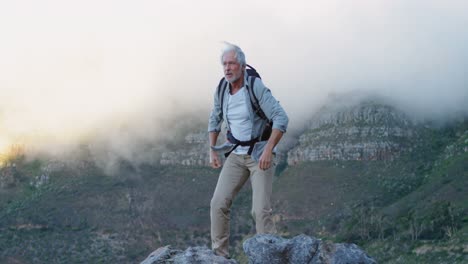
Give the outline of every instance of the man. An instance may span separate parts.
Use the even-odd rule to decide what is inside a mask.
[[[242,142],[256,142],[269,122],[255,113],[249,97],[249,92],[253,92],[258,99],[260,108],[269,120],[273,121],[272,131],[268,140],[257,145],[264,147],[256,159],[252,152],[252,146],[239,145],[228,156],[222,169],[211,202],[211,229],[212,249],[219,256],[229,257],[229,229],[230,209],[233,199],[244,184],[250,178],[253,193],[252,202],[252,216],[255,221],[257,233],[276,233],[275,224],[272,219],[272,211],[270,203],[273,176],[275,168],[274,160],[274,149],[287,129],[288,117],[279,103],[272,95],[269,89],[265,87],[260,78],[255,79],[254,87],[248,87],[250,83],[246,71],[246,62],[244,53],[238,46],[227,43],[222,53],[221,60],[224,71],[224,77],[228,84],[228,88],[224,90],[224,97],[221,101],[217,91],[214,97],[214,106],[210,116],[208,126],[210,149],[210,164],[214,169],[222,166],[220,157],[214,149],[221,127],[221,122],[225,121],[229,137]]]

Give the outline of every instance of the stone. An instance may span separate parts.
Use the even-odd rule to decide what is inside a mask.
[[[290,239],[286,239],[275,235],[265,234],[260,234],[246,240],[243,245],[244,250],[249,260],[249,264],[305,264],[374,264],[377,262],[369,256],[355,244],[347,244],[341,243],[335,244],[327,242],[311,237],[304,235],[300,235]]]
[[[249,258],[249,263],[254,264],[268,263],[273,264],[279,263],[277,264],[285,263],[285,261],[290,261],[287,263],[307,263],[316,253],[319,244],[319,240],[303,235],[297,236],[290,240],[273,235],[258,235],[245,241],[243,245],[244,251]]]
[[[157,249],[148,256],[141,264],[163,264],[167,263],[176,264],[236,264],[238,263],[234,260],[215,255],[214,252],[206,247],[190,247],[183,251],[171,248],[170,246],[166,246]]]
[[[173,249],[169,246],[165,246],[157,249],[150,254],[145,260],[140,263],[143,264],[153,264],[166,263],[166,261],[170,259],[175,255],[182,251]]]

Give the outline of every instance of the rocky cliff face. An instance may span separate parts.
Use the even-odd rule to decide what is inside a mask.
[[[351,106],[336,108],[323,108],[313,117],[305,133],[300,136],[299,140],[299,144],[288,152],[288,164],[293,165],[303,161],[332,160],[391,160],[398,156],[402,151],[411,150],[411,142],[417,135],[415,127],[409,118],[403,113],[390,106],[369,102]]]
[[[0,167],[0,189],[2,189],[14,186],[18,180],[16,176],[15,177],[16,171],[16,164],[7,164],[6,166],[2,167]]]
[[[196,166],[201,166],[209,164],[208,141],[208,136],[207,132],[203,131],[204,132],[189,133],[185,138],[183,144],[181,144],[179,149],[171,151],[167,151],[163,152],[161,157],[160,164],[163,165],[173,165]]]
[[[468,130],[464,130],[463,134],[457,135],[458,136],[458,140],[454,143],[450,145],[447,146],[443,154],[445,159],[447,159],[464,154],[464,153],[468,152]]]
[[[162,165],[172,165],[195,166],[209,166],[209,152],[208,133],[204,131],[200,132],[190,133],[185,137],[183,144],[180,144],[176,150],[168,151],[164,151],[161,156],[160,163]],[[285,160],[285,152],[278,151],[276,154],[276,160],[277,162]],[[220,134],[218,144],[222,144],[226,135]],[[224,159],[223,152],[219,152],[220,159]]]
[[[287,161],[290,166],[303,161],[332,160],[391,160],[399,156],[402,151],[411,150],[412,141],[417,137],[415,126],[409,118],[403,113],[390,106],[369,102],[351,106],[341,107],[325,107],[313,116],[305,132],[300,136],[298,145],[287,152]],[[173,150],[168,150],[162,153],[160,164],[165,165],[203,166],[209,165],[208,136],[204,130],[187,134],[183,143]],[[282,160],[286,153],[279,152],[276,160]],[[222,140],[222,134],[219,139]]]

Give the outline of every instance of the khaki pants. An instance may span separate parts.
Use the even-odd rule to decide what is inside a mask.
[[[272,191],[272,182],[275,165],[264,171],[259,168],[257,163],[248,155],[237,155],[231,152],[225,163],[220,174],[211,202],[211,209],[210,213],[211,221],[211,229],[212,249],[217,255],[224,256],[229,256],[229,233],[230,209],[233,199],[245,183],[250,178],[253,193],[252,202],[252,216],[255,221],[257,233],[276,233],[275,225],[272,219],[272,211],[270,203],[270,199]]]

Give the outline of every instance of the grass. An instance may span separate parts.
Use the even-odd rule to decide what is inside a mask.
[[[93,263],[134,263],[158,247],[169,244],[178,247],[209,245],[209,205],[219,171],[203,167],[165,166],[154,166],[144,165],[136,170],[130,167],[121,168],[118,174],[109,177],[96,167],[83,171],[67,170],[57,171],[51,174],[49,183],[38,188],[31,187],[27,184],[17,187],[19,194],[0,211],[0,225],[1,229],[0,242],[0,261],[26,260],[35,264],[34,259],[56,263],[70,262],[77,263],[86,258]],[[249,188],[245,188],[239,195],[233,206],[232,218],[234,233],[250,232],[245,220],[250,208],[243,205],[251,199],[248,194]],[[233,244],[242,237],[233,236]]]
[[[18,160],[14,185],[0,190],[0,263],[137,263],[158,247],[169,244],[180,249],[190,246],[210,245],[209,222],[209,205],[219,171],[204,167],[166,166],[143,165],[136,168],[122,161],[118,172],[111,176],[92,165],[79,169],[67,167],[51,172],[49,182],[37,188],[28,183],[43,172],[43,162]],[[468,202],[467,167],[468,154],[459,152],[466,145],[466,135],[460,133],[463,128],[424,131],[412,150],[403,153],[394,161],[330,161],[306,162],[293,167],[282,165],[274,182],[273,201],[275,213],[280,221],[278,225],[281,234],[289,238],[302,233],[339,242],[352,242],[364,247],[380,263],[466,263],[466,253],[459,245],[466,245],[468,220],[465,216]],[[250,215],[251,197],[250,184],[247,184],[234,201],[231,218],[231,242],[233,256],[242,263],[247,263],[241,243],[255,232]],[[418,239],[412,239],[410,229],[412,223],[424,225],[425,231],[420,233]],[[446,229],[453,223],[453,230]]]

